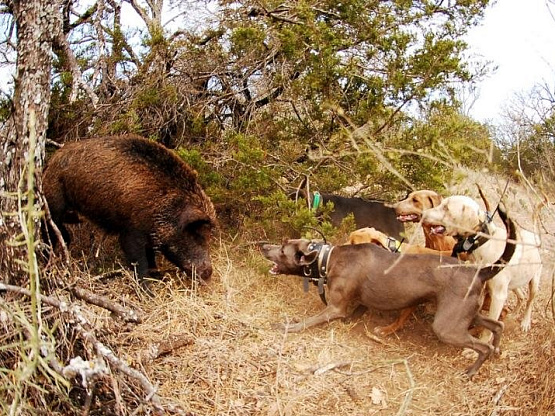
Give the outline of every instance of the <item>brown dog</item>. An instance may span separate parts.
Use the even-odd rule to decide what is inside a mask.
[[[314,250],[311,242],[303,239],[285,241],[282,245],[265,244],[261,248],[263,255],[274,263],[270,273],[303,276],[313,264],[324,265],[327,272],[328,304],[323,311],[299,323],[284,327],[290,332],[295,332],[339,318],[347,317],[349,306],[353,303],[380,310],[396,310],[408,308],[432,300],[436,300],[437,310],[434,318],[433,329],[439,339],[446,343],[475,350],[479,357],[465,372],[471,378],[493,351],[498,352],[503,326],[501,322],[482,316],[479,312],[480,297],[484,282],[494,277],[502,264],[510,260],[514,251],[514,244],[506,244],[503,254],[494,267],[477,269],[473,266],[461,266],[456,259],[438,256],[409,254],[402,256],[389,252],[373,244],[343,245],[326,250]],[[468,329],[472,324],[485,327],[494,333],[492,346],[470,335]],[[508,231],[509,238],[514,239],[515,227],[512,221],[500,210]],[[321,262],[320,255],[321,251],[329,253],[328,262]]]
[[[348,240],[350,244],[355,244],[372,243],[390,251],[406,254],[429,254],[451,257],[451,251],[439,251],[425,247],[410,244],[398,241],[371,227],[366,227],[354,231],[350,234]],[[381,336],[387,336],[395,332],[403,327],[406,321],[415,310],[417,306],[413,306],[402,310],[397,320],[389,325],[381,327],[375,327],[374,332]]]
[[[421,222],[423,211],[436,207],[441,203],[442,197],[434,191],[428,190],[419,190],[411,193],[403,200],[393,205],[397,215],[397,219],[402,222]],[[422,224],[425,240],[425,247],[440,251],[451,251],[455,245],[456,241],[453,237],[435,234],[430,231],[430,225]]]

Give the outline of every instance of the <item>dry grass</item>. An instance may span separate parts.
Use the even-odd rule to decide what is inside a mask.
[[[419,308],[406,327],[390,338],[379,339],[372,335],[373,327],[391,322],[396,313],[372,313],[350,322],[337,321],[296,334],[286,334],[273,328],[272,324],[306,317],[324,308],[314,287],[304,294],[301,279],[293,276],[272,276],[267,273],[269,266],[255,248],[222,241],[214,252],[215,277],[209,285],[201,286],[178,276],[172,268],[162,281],[154,284],[155,298],[143,296],[128,273],[105,281],[92,278],[93,273],[83,273],[76,280],[83,286],[127,306],[139,309],[145,318],[141,324],[124,324],[111,318],[105,310],[93,307],[89,315],[104,342],[131,366],[145,373],[158,390],[166,407],[175,406],[186,414],[211,415],[524,415],[550,414],[555,408],[555,387],[551,370],[554,366],[555,338],[551,303],[554,244],[550,235],[544,235],[544,251],[546,263],[542,288],[534,312],[531,332],[523,335],[519,326],[520,312],[515,311],[507,317],[501,356],[486,362],[471,382],[460,374],[472,361],[463,357],[459,349],[440,343],[431,330],[432,313],[425,307]],[[99,386],[89,414],[149,414],[148,407],[140,408],[143,396],[121,378],[114,378]],[[531,210],[522,193],[513,192],[508,202],[510,211],[520,223],[530,224]],[[100,256],[86,256],[90,267],[95,268],[113,242],[104,239]],[[555,224],[550,207],[541,212],[546,224]],[[497,184],[485,187],[493,204]],[[136,408],[118,404],[118,396],[117,392]],[[471,183],[467,188],[454,190],[476,196]],[[79,401],[74,390],[72,397]]]
[[[210,415],[232,414],[243,415],[304,415],[435,414],[468,415],[501,414],[538,414],[554,405],[550,376],[542,369],[551,368],[553,353],[553,324],[545,309],[545,296],[538,302],[533,329],[529,335],[523,335],[515,322],[508,322],[508,329],[503,339],[503,357],[487,362],[471,383],[459,374],[470,362],[462,356],[460,350],[441,344],[430,330],[431,315],[423,308],[397,336],[378,342],[365,331],[389,321],[393,314],[365,316],[355,322],[336,322],[298,334],[284,334],[272,328],[271,324],[309,315],[323,307],[313,287],[309,294],[303,294],[301,280],[294,277],[273,278],[260,271],[264,263],[253,250],[238,254],[239,261],[222,255],[217,261],[219,278],[208,287],[180,291],[162,287],[155,301],[143,305],[148,319],[130,332],[118,335],[121,352],[160,385],[160,394],[179,403],[180,407],[195,414]],[[157,345],[175,337],[187,338],[191,342],[162,357],[150,359],[149,352]]]

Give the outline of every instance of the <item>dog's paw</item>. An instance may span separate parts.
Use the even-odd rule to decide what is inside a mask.
[[[464,381],[471,381],[472,377],[473,376],[469,376],[468,371],[468,369],[464,369],[466,370],[457,370],[455,373],[455,375],[459,378]]]
[[[522,332],[526,333],[527,332],[531,329],[531,319],[527,318],[526,318],[522,320],[521,324],[521,328]]]
[[[385,337],[389,335],[392,331],[390,331],[388,327],[384,327],[376,326],[373,330],[374,334],[375,334],[381,337]]]

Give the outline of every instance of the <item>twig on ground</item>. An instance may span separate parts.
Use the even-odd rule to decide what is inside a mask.
[[[185,346],[190,345],[194,343],[194,339],[190,336],[186,335],[177,335],[168,340],[159,343],[155,345],[150,354],[149,358],[153,360],[159,358]]]
[[[492,399],[492,402],[495,408],[491,411],[490,416],[495,416],[499,414],[499,403],[501,400],[505,392],[508,387],[508,385],[504,384],[498,391]]]
[[[309,369],[309,371],[315,375],[321,375],[329,371],[334,370],[338,368],[344,367],[352,365],[352,361],[342,361],[338,362],[330,363],[328,364],[323,366]]]
[[[142,319],[135,310],[126,308],[106,298],[106,297],[95,294],[85,289],[77,287],[72,287],[68,290],[77,298],[85,301],[91,304],[101,307],[110,311],[118,317],[127,322],[137,323],[141,323]]]
[[[106,279],[110,279],[124,274],[126,270],[122,269],[118,269],[116,270],[112,270],[93,277],[92,280],[97,281],[101,281]]]
[[[377,336],[372,333],[368,328],[366,324],[364,324],[364,328],[365,336],[378,343],[382,345],[386,345],[386,342]]]
[[[406,392],[404,400],[398,412],[397,411],[397,416],[401,416],[406,414],[412,399],[413,392],[415,388],[415,384],[414,379],[412,373],[408,364],[408,359],[401,359],[399,360],[394,360],[386,362],[382,364],[363,371],[353,372],[345,372],[337,369],[337,366],[335,370],[337,373],[345,375],[350,376],[364,375],[375,371],[381,368],[388,367],[398,364],[403,364],[406,372],[409,384],[409,387]]]

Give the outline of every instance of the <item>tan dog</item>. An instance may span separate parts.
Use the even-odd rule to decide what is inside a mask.
[[[434,191],[428,190],[419,190],[411,193],[403,200],[393,205],[397,215],[397,219],[402,222],[421,222],[423,211],[436,207],[441,203],[442,197]],[[440,251],[451,251],[457,241],[451,236],[435,234],[430,231],[430,227],[426,224],[422,224],[423,231],[425,239],[425,247]]]
[[[477,248],[469,255],[469,260],[479,265],[487,264],[496,260],[506,245],[506,231],[496,226],[474,200],[466,196],[457,195],[446,198],[436,208],[424,211],[423,221],[430,230],[437,235],[458,236],[464,238],[474,236],[478,237],[476,241]],[[487,283],[488,292],[491,296],[491,303],[489,311],[489,317],[498,320],[508,295],[508,290],[514,290],[519,298],[523,296],[521,288],[527,285],[529,290],[528,299],[524,316],[521,323],[521,327],[524,332],[529,331],[531,324],[531,317],[533,301],[539,287],[542,264],[539,248],[541,238],[533,232],[517,227],[516,239],[518,243],[514,254],[508,266]],[[490,333],[485,330],[481,339],[484,341],[490,338]]]
[[[425,247],[410,244],[398,241],[371,227],[366,227],[354,231],[350,234],[348,240],[349,244],[355,244],[372,243],[390,251],[406,254],[431,254],[451,257],[451,251],[439,251]],[[403,309],[400,314],[398,319],[389,325],[381,327],[375,327],[374,332],[381,336],[387,336],[395,332],[403,327],[406,321],[415,310],[416,306]]]

